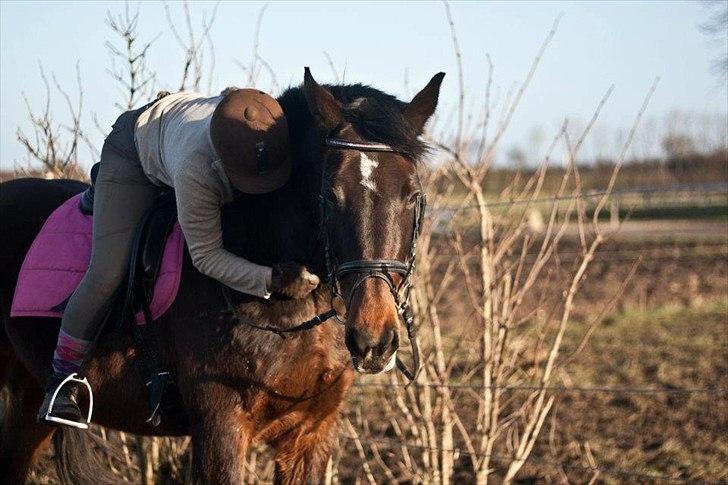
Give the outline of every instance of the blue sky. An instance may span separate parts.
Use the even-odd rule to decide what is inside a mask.
[[[453,2],[451,6],[463,53],[466,87],[472,104],[482,99],[487,75],[486,52],[495,63],[494,98],[502,101],[512,87],[524,77],[539,46],[557,15],[563,14],[556,37],[547,52],[502,144],[504,151],[517,145],[528,152],[538,139],[549,138],[565,116],[578,123],[588,119],[607,87],[615,83],[615,92],[605,108],[598,129],[602,140],[589,150],[610,150],[621,130],[628,127],[655,76],[662,78],[648,113],[648,122],[641,150],[649,152],[669,113],[676,111],[724,120],[727,112],[726,90],[710,70],[711,60],[728,48],[728,40],[712,44],[698,29],[710,14],[704,3],[679,1],[613,2]],[[364,82],[405,97],[405,71],[412,90],[420,89],[436,71],[446,71],[440,116],[445,125],[457,94],[456,68],[443,3],[313,2],[271,2],[265,14],[260,39],[260,52],[273,69],[281,86],[301,83],[304,65],[309,65],[318,81],[334,81],[324,50],[347,81]],[[111,66],[105,41],[117,41],[104,22],[107,9],[121,13],[125,4],[109,2],[4,2],[0,3],[0,164],[7,169],[25,153],[16,140],[16,128],[27,127],[27,116],[21,93],[26,93],[34,107],[41,108],[43,88],[38,72],[38,62],[74,95],[75,63],[79,62],[84,86],[86,127],[96,145],[102,144],[102,134],[91,123],[92,114],[107,128],[119,113],[114,103],[121,100],[107,69]],[[234,61],[249,62],[256,18],[262,2],[221,2],[211,35],[215,48],[214,92],[227,85],[245,85],[245,75]],[[183,54],[169,31],[161,2],[141,3],[140,38],[149,40],[160,34],[151,49],[150,66],[157,72],[158,86],[172,88],[179,83]],[[191,3],[196,23],[215,5],[209,2]],[[59,120],[66,114],[61,99],[57,95],[52,106]],[[175,18],[182,20],[182,4],[168,4]],[[271,87],[264,76],[260,88]]]

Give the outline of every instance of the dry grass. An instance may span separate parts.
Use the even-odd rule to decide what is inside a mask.
[[[555,405],[551,421],[556,436],[543,435],[535,452],[558,462],[580,459],[578,449],[588,444],[599,467],[635,470],[643,473],[714,482],[728,479],[728,439],[724,433],[728,426],[728,335],[728,301],[724,297],[692,307],[670,304],[646,311],[628,311],[611,316],[594,334],[589,349],[577,358],[560,379],[573,386],[686,389],[723,389],[723,394],[709,393],[678,394],[662,393],[629,394],[589,393],[562,394]],[[613,483],[623,483],[623,478],[604,476],[603,480]],[[581,481],[578,474],[569,472],[572,481]],[[529,473],[542,476],[533,466]],[[576,337],[572,335],[570,345],[574,345]]]

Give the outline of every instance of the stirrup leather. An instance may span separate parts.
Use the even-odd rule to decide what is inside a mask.
[[[170,372],[166,371],[161,371],[152,375],[151,379],[146,383],[149,393],[149,410],[150,414],[146,421],[156,427],[161,423],[161,407],[164,396],[169,386],[173,384]]]
[[[91,387],[86,377],[80,378],[76,373],[72,373],[61,382],[53,393],[47,412],[44,419],[47,421],[54,422],[82,429],[88,429],[90,423],[92,418],[93,404],[93,395]],[[57,417],[51,415],[57,395],[61,388],[69,382],[74,382],[85,385],[87,389],[89,398],[89,404],[86,422],[79,422]]]

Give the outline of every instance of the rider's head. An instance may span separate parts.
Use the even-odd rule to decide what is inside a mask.
[[[226,173],[235,189],[248,194],[260,194],[270,192],[284,185],[290,176],[291,166],[289,150],[289,137],[287,123],[281,107],[272,96],[254,89],[225,90],[223,99],[219,104],[213,114],[210,126],[210,134],[213,145],[223,164]]]

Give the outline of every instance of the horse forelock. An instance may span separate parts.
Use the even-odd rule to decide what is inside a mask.
[[[367,141],[383,143],[390,146],[413,162],[420,160],[428,151],[428,145],[424,143],[402,113],[408,104],[393,96],[370,86],[361,84],[331,85],[323,85],[343,106],[344,119],[351,124],[361,137]],[[299,157],[307,155],[300,151],[305,144],[306,138],[313,124],[313,118],[309,111],[303,91],[302,86],[290,88],[277,99],[282,106],[288,122],[294,154],[298,151]]]

